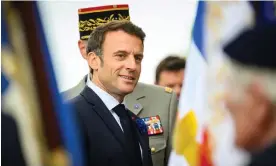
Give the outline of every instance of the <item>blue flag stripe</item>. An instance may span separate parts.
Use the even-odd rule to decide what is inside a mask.
[[[203,44],[204,38],[203,39],[204,27],[204,22],[205,8],[206,2],[202,1],[199,1],[198,3],[197,12],[193,29],[193,39],[198,49],[201,53],[202,56],[205,57]]]
[[[69,106],[64,104],[58,90],[57,83],[55,77],[55,75],[51,61],[51,59],[44,33],[42,23],[40,18],[40,14],[38,10],[38,6],[37,2],[34,2],[35,4],[34,12],[36,17],[37,28],[39,32],[40,40],[41,49],[43,53],[43,56],[48,76],[49,83],[50,85],[50,89],[52,92],[53,101],[55,109],[61,128],[61,134],[63,139],[65,143],[65,146],[69,153],[72,160],[72,165],[75,166],[80,166],[84,165],[84,161],[82,147],[81,140],[75,117],[73,110],[71,110]]]

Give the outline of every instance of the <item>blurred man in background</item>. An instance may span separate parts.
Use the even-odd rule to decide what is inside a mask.
[[[149,137],[150,145],[150,149],[154,166],[162,166],[166,165],[171,149],[171,138],[177,107],[177,101],[176,94],[172,92],[172,88],[161,88],[157,86],[140,83],[138,82],[133,92],[126,96],[124,102],[127,108],[135,114],[140,117],[144,119],[149,126],[153,126],[155,122],[160,125],[154,125],[157,128],[151,127],[148,133]],[[97,26],[108,22],[112,20],[130,20],[129,11],[128,5],[109,5],[105,6],[85,8],[79,9],[79,27],[80,39],[78,42],[79,49],[82,56],[86,61],[89,57],[86,53],[87,44],[87,40],[90,34]],[[63,93],[65,100],[68,100],[73,98],[80,94],[80,93],[88,82],[89,76],[91,77],[93,75],[88,74],[81,80],[79,84]],[[151,121],[151,119],[155,119],[156,121]],[[158,96],[158,99],[155,97]]]
[[[160,62],[156,69],[155,84],[166,87],[171,87],[176,94],[179,99],[180,96],[182,85],[184,78],[184,73],[186,61],[185,59],[175,55],[171,55],[167,57]]]
[[[251,153],[252,155],[250,166],[276,166],[276,81],[276,49],[275,45],[276,41],[276,23],[272,23],[259,25],[242,33],[239,37],[226,46],[224,49],[228,57],[226,63],[229,68],[228,86],[227,87],[229,92],[225,101],[227,107],[231,112],[235,125],[235,142],[237,146]]]

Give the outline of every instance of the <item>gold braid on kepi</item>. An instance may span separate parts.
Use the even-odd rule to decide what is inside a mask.
[[[85,8],[78,9],[79,21],[79,27],[80,39],[82,40],[86,40],[90,37],[89,36],[94,29],[100,25],[107,23],[114,20],[130,20],[129,12],[129,8],[127,4],[122,4],[120,5],[112,5],[95,7]]]

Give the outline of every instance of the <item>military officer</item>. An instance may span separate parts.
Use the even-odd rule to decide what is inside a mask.
[[[148,132],[153,163],[154,166],[163,166],[167,165],[168,160],[171,149],[171,141],[172,131],[175,119],[177,107],[177,99],[176,95],[171,88],[163,87],[141,83],[138,83],[133,92],[125,97],[124,103],[129,110],[144,120],[148,127]],[[106,23],[112,20],[130,20],[128,5],[110,5],[108,6],[104,6],[78,9],[79,19],[79,27],[80,39],[78,42],[79,49],[83,58],[87,60],[86,47],[88,38],[93,29],[99,25]],[[62,93],[65,100],[69,100],[77,96],[84,89],[90,74],[88,74],[82,79],[78,85]]]

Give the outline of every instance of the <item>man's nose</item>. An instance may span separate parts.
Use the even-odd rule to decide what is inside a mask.
[[[128,59],[127,57],[126,64],[126,68],[132,71],[136,70],[137,66],[137,64],[134,56],[132,55],[130,55]]]

